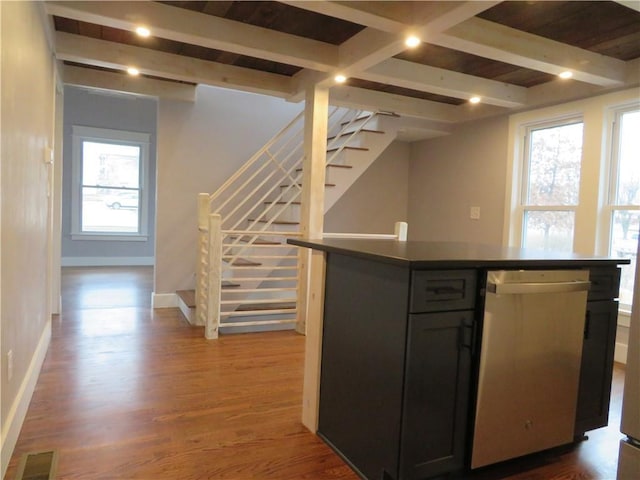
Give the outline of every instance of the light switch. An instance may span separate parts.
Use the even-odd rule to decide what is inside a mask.
[[[480,218],[480,207],[478,206],[474,206],[470,208],[470,218],[475,220],[479,220]]]

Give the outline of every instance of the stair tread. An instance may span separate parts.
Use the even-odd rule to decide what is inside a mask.
[[[271,221],[271,224],[278,225],[298,225],[299,223],[300,222],[287,221],[277,220],[273,220],[275,221]],[[256,221],[260,223],[265,223],[270,222],[270,221],[266,219],[248,219],[249,222],[253,222]]]
[[[195,294],[195,290],[178,290],[180,291],[176,291],[176,295],[190,308],[194,308],[196,305]]]
[[[346,125],[351,122],[356,122],[358,121],[367,119],[377,115],[381,115],[395,117],[399,119],[400,115],[394,112],[383,111],[379,111],[377,112],[371,114],[373,115],[364,115],[357,118],[355,120],[342,122],[341,125]]]
[[[381,130],[363,128],[356,131],[359,133],[360,132],[362,132],[380,134],[382,134],[387,133]],[[339,137],[352,135],[355,131],[350,131],[352,132],[345,132],[339,135],[328,137],[328,141]]]
[[[257,239],[252,242],[253,244],[258,245],[279,245],[283,243],[277,241],[265,239],[265,238],[258,237]],[[247,235],[240,237],[240,241],[243,242],[249,243],[249,242],[252,237]],[[234,240],[238,238],[237,236],[230,236],[229,238]]]
[[[271,201],[266,201],[263,203],[268,204],[275,204],[279,205],[283,204],[296,205],[301,205],[301,202],[299,201],[288,202],[284,201],[275,201],[277,202]]]
[[[363,147],[348,146],[344,146],[342,147],[336,147],[328,149],[327,148],[327,153],[337,151],[341,149],[346,150],[366,151],[369,151],[369,148]]]
[[[292,309],[292,310],[296,308],[296,304],[293,302],[276,302],[272,303],[267,303],[251,304],[241,305],[236,308],[236,311],[241,311],[245,312],[250,311],[273,310],[279,310]]]
[[[325,187],[334,187],[337,185],[333,184],[325,183]],[[282,188],[291,186],[288,184],[283,184],[279,186]],[[302,184],[300,183],[299,182],[298,186],[302,187]]]
[[[182,290],[176,291],[176,295],[184,302],[187,307],[192,308],[196,308],[196,304],[195,289],[189,290]],[[233,288],[240,287],[240,285],[229,281],[222,281],[221,286],[223,289],[228,288]]]
[[[233,267],[234,266],[261,266],[262,264],[258,262],[256,262],[243,258],[237,258],[236,260],[232,262]],[[224,259],[223,259],[223,261],[229,261]]]
[[[354,167],[350,165],[335,164],[331,164],[331,163],[326,165],[327,169],[329,167],[338,168],[351,169]],[[297,167],[296,172],[299,172],[303,170],[302,168],[298,168]]]

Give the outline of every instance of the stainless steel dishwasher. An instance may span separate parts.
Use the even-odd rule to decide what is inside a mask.
[[[571,442],[573,440],[588,285],[588,270],[514,270],[514,271],[488,271],[484,313],[472,453],[471,468],[476,468]]]

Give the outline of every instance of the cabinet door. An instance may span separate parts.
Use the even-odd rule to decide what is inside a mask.
[[[578,397],[575,434],[577,437],[587,431],[607,425],[613,366],[618,305],[617,301],[597,301],[587,303],[587,308]]]
[[[397,478],[398,464],[398,444],[400,436],[407,316],[407,303],[409,283],[409,270],[402,267],[331,253],[328,258],[326,277],[318,433],[358,471],[364,479],[377,480],[384,478]]]
[[[402,427],[400,464],[400,480],[428,478],[439,474],[453,471],[463,468],[469,390],[473,319],[473,311],[461,311],[410,315],[408,337],[403,420]]]

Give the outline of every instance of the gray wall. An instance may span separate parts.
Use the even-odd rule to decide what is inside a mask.
[[[49,303],[50,279],[50,257],[53,251],[49,235],[50,227],[51,197],[47,195],[55,166],[47,164],[42,160],[54,145],[54,59],[44,34],[44,14],[41,2],[0,2],[0,121],[2,125],[0,159],[0,365],[0,373],[1,477],[3,477],[16,441],[48,346],[51,333],[51,311]],[[13,358],[12,375],[10,379],[6,361],[11,350]]]
[[[504,222],[508,132],[508,117],[503,117],[459,125],[451,135],[413,143],[409,171],[409,239],[414,240],[437,241],[463,241],[502,245]],[[481,212],[479,221],[470,219],[471,206],[480,206]]]
[[[156,157],[157,100],[149,97],[107,93],[70,86],[66,86],[64,92],[64,123],[62,225],[62,265],[77,264],[102,264],[109,265],[125,259],[126,264],[146,264],[153,260],[155,239]],[[123,241],[71,240],[72,126],[75,125],[137,132],[150,134],[149,157],[149,176],[148,180],[149,198],[148,237],[147,241]]]
[[[155,294],[173,294],[177,290],[195,287],[195,275],[197,235],[197,194],[202,193],[212,193],[273,136],[302,110],[304,104],[293,104],[278,98],[201,85],[197,87],[196,103],[160,100],[158,123],[158,171]]]
[[[302,110],[304,104],[292,104],[276,98],[199,85],[195,104],[164,100],[160,100],[158,136],[158,176],[155,291],[156,295],[171,294],[180,289],[193,288],[195,281],[197,226],[197,194],[203,192],[212,193],[269,139]],[[406,220],[408,203],[407,190],[410,148],[408,144],[396,142],[392,144],[333,207],[326,216],[325,230],[336,232],[359,232],[392,233],[395,221]]]
[[[342,232],[351,233],[393,233],[395,222],[408,220],[408,191],[411,144],[397,141],[392,143],[358,179],[332,207],[325,215],[324,226],[324,231],[334,233]],[[409,232],[413,228],[410,223]]]

